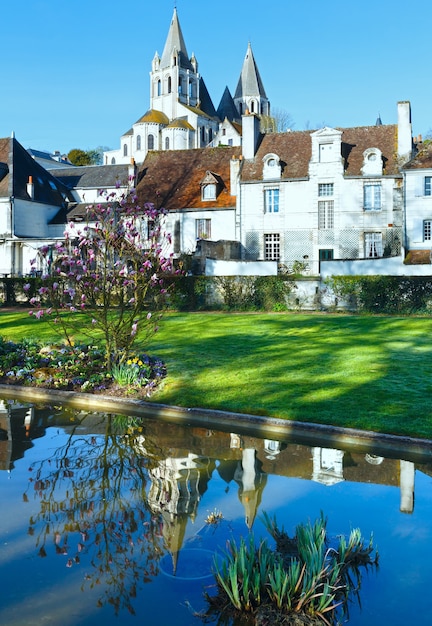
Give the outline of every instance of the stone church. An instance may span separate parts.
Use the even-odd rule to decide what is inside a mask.
[[[270,116],[270,105],[249,43],[236,89],[233,98],[227,86],[222,96],[218,108],[215,108],[204,81],[198,70],[198,62],[194,55],[189,57],[176,10],[175,8],[162,54],[156,53],[153,59],[150,74],[150,109],[133,124],[131,129],[120,137],[120,149],[104,152],[104,164],[128,164],[133,158],[137,164],[142,164],[149,150],[180,150],[219,145],[241,146],[242,125],[240,120],[246,111],[260,115]]]

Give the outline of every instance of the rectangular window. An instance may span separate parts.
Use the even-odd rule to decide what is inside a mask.
[[[211,239],[211,219],[195,219],[196,239]]]
[[[432,220],[425,220],[423,223],[423,240],[426,241],[432,241]]]
[[[320,183],[318,186],[318,194],[320,197],[325,196],[333,196],[334,190],[334,184],[332,183]]]
[[[424,195],[427,196],[431,196],[432,194],[432,176],[425,176],[424,181]]]
[[[279,188],[273,189],[264,189],[265,199],[265,213],[271,213],[271,212],[275,213],[279,212]]]
[[[280,260],[280,233],[273,233],[271,234],[264,234],[264,252],[265,260]]]
[[[371,258],[382,257],[382,233],[365,233],[365,254],[366,258]]]
[[[334,200],[328,200],[326,201],[318,201],[318,229],[334,229]]]
[[[369,183],[364,185],[364,210],[379,210],[382,208],[381,203],[381,183],[375,183],[369,184]]]
[[[215,200],[216,198],[216,184],[212,183],[208,183],[210,184],[206,184],[202,185],[202,200]]]

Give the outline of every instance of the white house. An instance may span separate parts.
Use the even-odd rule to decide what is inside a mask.
[[[404,243],[407,253],[407,261],[413,263],[428,264],[432,263],[432,143],[420,147],[418,154],[403,167],[404,185],[405,192]]]
[[[42,272],[48,270],[38,252],[41,247],[52,248],[63,235],[69,203],[74,200],[71,192],[59,180],[44,169],[19,143],[13,136],[0,139],[0,275],[20,276],[28,274],[32,268]],[[32,266],[31,261],[37,259],[36,266]]]
[[[401,101],[398,105],[398,124],[347,128],[323,128],[316,131],[300,131],[260,136],[258,116],[250,115],[243,116],[243,161],[240,169],[237,202],[237,234],[245,259],[276,260],[281,264],[289,267],[295,262],[303,264],[312,274],[319,274],[320,262],[331,259],[370,259],[401,254],[403,238],[403,179],[399,167],[412,156],[410,103]]]

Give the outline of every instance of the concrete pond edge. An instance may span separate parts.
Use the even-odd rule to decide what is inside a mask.
[[[426,463],[432,461],[432,440],[408,437],[334,426],[247,414],[200,408],[187,408],[156,403],[150,401],[70,391],[64,391],[8,385],[0,385],[0,397],[32,403],[42,403],[46,405],[61,404],[71,408],[95,412],[112,413],[159,420],[189,426],[194,426],[284,441],[294,441],[301,444],[342,449],[353,449],[383,456]]]

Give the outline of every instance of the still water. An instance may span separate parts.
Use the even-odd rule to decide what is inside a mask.
[[[432,610],[431,582],[432,542],[432,464],[405,459],[389,458],[353,449],[340,450],[290,441],[277,441],[144,419],[142,427],[121,416],[73,411],[60,407],[45,407],[0,400],[0,624],[4,626],[113,625],[188,626],[203,623],[193,613],[204,609],[203,589],[212,593],[212,556],[225,548],[227,539],[253,534],[270,539],[260,519],[265,510],[292,536],[297,524],[318,518],[322,511],[328,519],[328,533],[334,537],[359,527],[367,540],[372,533],[380,555],[379,568],[363,572],[360,607],[355,601],[350,607],[349,626],[428,623]],[[221,514],[222,520],[211,525],[211,513]]]

